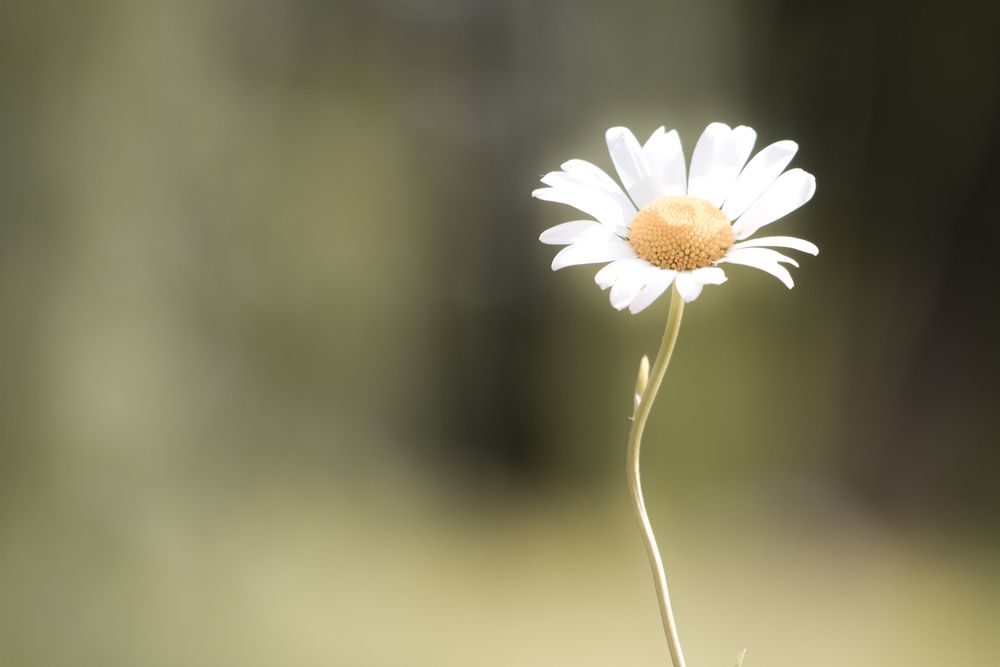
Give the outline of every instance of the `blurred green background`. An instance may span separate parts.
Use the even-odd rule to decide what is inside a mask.
[[[635,317],[613,311],[585,268],[550,273],[551,252],[536,236],[571,213],[529,199],[540,175],[573,156],[611,168],[602,141],[606,127],[625,124],[644,137],[661,124],[679,128],[688,156],[703,126],[713,120],[756,127],[760,145],[790,137],[802,146],[794,164],[817,174],[816,199],[773,229],[815,241],[823,252],[804,261],[791,293],[763,273],[738,267],[688,309],[676,356],[644,443],[647,500],[664,552],[689,664],[727,666],[748,646],[747,667],[985,665],[996,662],[1000,599],[997,248],[1000,169],[1000,12],[987,3],[763,1],[237,0],[10,0],[0,5],[0,542],[0,666],[323,665],[351,666],[666,665],[649,572],[625,494],[624,449],[635,364],[658,344],[667,300]]]

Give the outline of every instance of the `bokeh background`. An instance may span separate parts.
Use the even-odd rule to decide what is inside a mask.
[[[636,317],[612,311],[586,268],[552,273],[537,233],[571,214],[528,197],[541,175],[571,156],[610,166],[602,140],[606,127],[625,124],[644,137],[662,123],[680,130],[688,154],[705,123],[750,124],[763,144],[791,137],[802,147],[794,163],[818,175],[817,197],[773,229],[816,241],[823,252],[804,261],[791,293],[763,273],[735,267],[725,288],[709,288],[687,312],[677,354],[647,434],[644,459],[647,499],[663,547],[689,663],[727,666],[748,646],[747,667],[987,665],[996,661],[1000,600],[997,248],[1000,169],[1000,15],[994,2],[795,1],[269,0],[7,0],[0,11],[0,666],[334,665],[347,666],[667,665],[648,568],[625,496],[624,447],[635,364],[657,345],[667,301]]]

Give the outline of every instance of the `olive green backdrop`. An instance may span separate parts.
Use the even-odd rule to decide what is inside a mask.
[[[817,176],[816,198],[773,229],[817,242],[821,255],[803,260],[791,293],[764,273],[738,267],[687,310],[678,348],[644,443],[647,500],[663,548],[690,665],[729,665],[748,646],[747,667],[988,665],[995,658],[1000,599],[997,249],[1000,169],[1000,13],[992,3],[957,2],[385,0],[177,0],[173,2],[10,0],[0,9],[0,666],[339,665],[348,666],[667,665],[649,574],[625,495],[624,446],[635,365],[658,343],[667,301],[635,317],[613,311],[585,267],[552,273],[538,232],[573,215],[529,198],[540,176],[572,156],[608,167],[603,130],[625,124],[644,137],[661,124],[679,128],[688,155],[708,121],[752,125],[763,144],[790,137],[802,146],[794,163]]]

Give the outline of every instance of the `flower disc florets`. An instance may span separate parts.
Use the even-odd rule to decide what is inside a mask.
[[[722,258],[735,241],[731,223],[721,210],[705,200],[690,196],[670,196],[658,198],[638,212],[631,224],[628,242],[639,257],[660,268],[678,271],[687,271],[710,266],[714,262]]]

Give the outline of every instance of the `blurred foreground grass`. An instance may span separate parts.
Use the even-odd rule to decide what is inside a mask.
[[[646,562],[624,497],[536,497],[474,510],[452,504],[448,493],[413,487],[412,477],[335,483],[274,472],[268,479],[236,484],[122,470],[108,478],[96,466],[59,482],[59,494],[39,486],[4,523],[0,541],[0,660],[2,665],[368,665],[372,666],[665,665],[667,660]],[[713,506],[666,507],[661,489],[649,489],[650,507],[661,535],[689,664],[727,666],[746,645],[749,666],[988,665],[995,652],[995,627],[1000,609],[995,547],[953,535],[888,532],[873,522],[834,507],[741,506],[740,498],[726,498]]]

